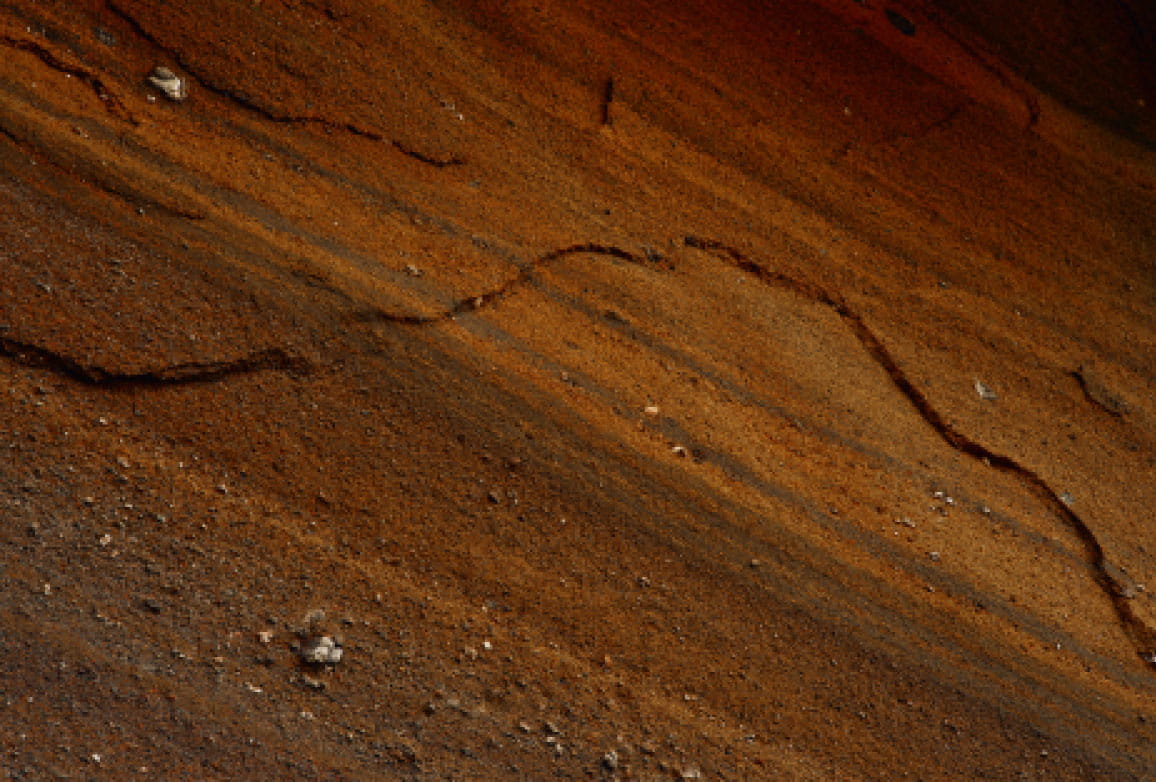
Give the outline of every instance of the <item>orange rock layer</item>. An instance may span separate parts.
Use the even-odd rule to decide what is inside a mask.
[[[304,2],[14,1],[0,11],[0,543],[0,724],[7,777],[219,779],[767,779],[1150,778],[1155,775],[1156,588],[1156,128],[1152,12],[1139,3],[851,2]],[[330,666],[301,661],[319,633],[344,651]],[[160,65],[181,79],[188,97],[172,101],[147,78]]]

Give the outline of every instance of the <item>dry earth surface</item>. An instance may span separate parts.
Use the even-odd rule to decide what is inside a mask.
[[[649,1],[13,0],[0,3],[0,766],[10,779],[1154,779],[1156,770],[1156,559],[1156,9],[1140,0],[1017,3],[914,0]],[[147,79],[157,65],[172,69],[188,96],[174,101]],[[323,636],[342,654],[330,664],[302,660]]]

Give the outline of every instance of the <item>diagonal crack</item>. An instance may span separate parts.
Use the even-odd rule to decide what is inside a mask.
[[[430,166],[441,168],[463,165],[465,161],[457,156],[441,157],[422,152],[399,140],[388,139],[380,132],[348,122],[337,122],[318,115],[304,115],[280,113],[257,102],[251,98],[212,80],[191,68],[178,51],[160,42],[158,38],[147,30],[137,18],[114,0],[110,0],[107,4],[108,9],[122,19],[141,37],[170,56],[185,73],[195,78],[200,85],[210,92],[228,100],[269,121],[284,124],[313,125],[358,136],[377,142],[387,143],[402,154]]]
[[[766,284],[786,289],[831,309],[842,319],[866,351],[881,367],[914,409],[942,440],[955,450],[982,461],[993,469],[1012,475],[1067,525],[1081,542],[1085,559],[1095,581],[1112,605],[1120,625],[1142,659],[1156,670],[1156,632],[1138,616],[1129,601],[1130,588],[1113,574],[1118,571],[1107,559],[1102,545],[1089,524],[1067,505],[1039,474],[1009,456],[997,453],[959,431],[938,412],[924,393],[911,382],[891,353],[858,313],[843,300],[834,296],[815,284],[793,278],[752,261],[732,247],[710,239],[685,237],[686,246],[712,254]]]
[[[970,57],[999,82],[1001,86],[1017,97],[1022,103],[1027,116],[1025,126],[1025,130],[1032,131],[1039,124],[1042,109],[1038,98],[1030,85],[1009,75],[1012,71],[1004,65],[998,55],[981,49],[979,45],[970,43],[961,35],[948,27],[940,16],[928,20],[937,27],[941,33],[958,46]]]
[[[430,315],[417,315],[388,312],[377,308],[365,309],[356,312],[353,319],[364,322],[386,322],[404,325],[428,325],[450,319],[460,314],[481,309],[513,293],[531,280],[536,270],[559,259],[575,254],[594,254],[612,257],[640,265],[660,263],[664,260],[651,250],[644,257],[615,246],[595,243],[582,243],[548,252],[520,270],[519,274],[497,287],[479,294],[461,299],[441,312]]]
[[[1038,473],[1009,456],[997,453],[960,431],[941,415],[924,393],[910,380],[890,351],[864,320],[846,301],[814,283],[798,279],[750,260],[735,248],[715,240],[686,236],[683,243],[688,247],[708,253],[768,285],[785,289],[828,308],[840,317],[868,354],[887,374],[893,384],[930,428],[950,447],[1016,479],[1067,525],[1081,543],[1084,559],[1095,582],[1111,604],[1119,624],[1141,658],[1150,667],[1156,670],[1156,631],[1137,615],[1130,602],[1135,592],[1123,573],[1108,561],[1102,545],[1089,524],[1070,507]],[[665,263],[664,258],[650,251],[642,256],[612,245],[585,243],[573,245],[547,253],[522,269],[518,275],[492,290],[461,300],[442,312],[427,316],[390,313],[379,309],[364,310],[354,315],[359,320],[417,326],[434,324],[493,304],[529,282],[538,268],[567,256],[586,253],[607,256],[642,265]]]
[[[67,75],[75,77],[87,84],[113,116],[138,124],[138,120],[133,116],[123,102],[93,70],[79,63],[70,60],[55,53],[39,42],[0,34],[0,46],[26,51],[34,55],[49,67]]]
[[[220,380],[234,376],[266,371],[279,371],[294,375],[310,374],[314,368],[308,361],[279,348],[269,348],[253,352],[234,360],[197,362],[186,362],[132,372],[111,371],[99,365],[85,363],[61,353],[35,344],[0,337],[0,354],[22,365],[46,368],[56,373],[90,385],[115,388],[127,388],[204,383]]]

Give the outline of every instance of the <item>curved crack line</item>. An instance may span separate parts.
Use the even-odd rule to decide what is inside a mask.
[[[1007,90],[1017,96],[1022,103],[1027,114],[1025,130],[1030,131],[1034,130],[1040,121],[1042,109],[1039,100],[1030,84],[1020,76],[1021,83],[1017,83],[1011,74],[1015,71],[1004,66],[1000,57],[966,41],[963,36],[948,27],[938,14],[928,15],[928,20],[945,36],[959,47],[993,77]]]
[[[191,68],[185,59],[173,48],[163,44],[151,33],[129,12],[123,9],[117,2],[110,0],[107,4],[108,9],[128,24],[139,36],[171,57],[181,70],[196,79],[199,84],[210,92],[234,103],[268,121],[283,124],[314,125],[331,130],[344,132],[376,142],[387,143],[403,155],[436,168],[443,168],[464,165],[465,161],[457,156],[441,157],[422,152],[399,140],[386,138],[382,133],[362,127],[351,122],[337,122],[318,115],[300,115],[279,113],[264,106],[247,96],[213,81]]]
[[[1129,405],[1113,393],[1102,383],[1090,369],[1085,366],[1080,366],[1079,368],[1069,373],[1077,382],[1086,400],[1097,408],[1110,415],[1117,418],[1123,418],[1129,411]]]
[[[897,133],[893,139],[887,143],[894,145],[901,139],[907,139],[922,141],[935,132],[947,128],[958,118],[960,114],[975,101],[970,98],[966,98],[954,106],[941,117],[910,133]]]
[[[62,353],[34,344],[0,337],[0,354],[21,365],[45,368],[55,373],[89,385],[116,388],[195,384],[217,381],[234,376],[266,371],[278,371],[293,375],[308,375],[315,368],[305,359],[291,354],[280,348],[269,348],[253,352],[237,359],[224,361],[186,362],[132,372],[111,371],[96,364],[86,364]]]
[[[1112,605],[1120,626],[1147,667],[1156,669],[1156,632],[1136,615],[1129,601],[1136,593],[1125,574],[1109,562],[1097,537],[1088,524],[1065,503],[1043,478],[1011,457],[999,454],[960,432],[940,415],[925,395],[907,377],[892,354],[859,315],[841,298],[834,296],[819,285],[794,278],[751,261],[733,247],[713,240],[689,236],[683,239],[687,247],[716,254],[736,268],[769,285],[783,288],[829,308],[839,316],[869,355],[887,374],[896,387],[934,432],[952,448],[981,461],[987,466],[1014,476],[1068,525],[1082,545],[1085,561],[1095,581]],[[641,265],[664,265],[669,270],[674,265],[652,250],[646,250],[644,257],[612,245],[584,243],[548,252],[520,271],[518,275],[493,290],[461,300],[441,313],[426,316],[389,313],[380,309],[364,310],[354,315],[357,319],[415,326],[431,325],[492,304],[531,281],[536,270],[555,260],[572,255],[585,253],[612,257]]]
[[[647,251],[644,257],[615,246],[596,243],[582,243],[549,252],[522,268],[518,274],[494,289],[461,299],[443,311],[430,315],[419,315],[389,312],[378,308],[363,309],[354,313],[353,319],[363,322],[386,322],[404,325],[428,325],[451,319],[457,315],[482,309],[511,294],[531,280],[538,269],[566,256],[581,254],[592,254],[612,257],[639,265],[663,263],[664,259],[653,251]]]
[[[1088,523],[1069,507],[1040,475],[1011,457],[993,451],[959,431],[938,412],[924,393],[911,382],[889,350],[865,322],[844,300],[835,297],[819,286],[787,276],[750,260],[734,248],[717,241],[689,236],[683,240],[688,247],[713,254],[766,284],[787,289],[833,310],[844,322],[866,351],[887,374],[896,387],[920,416],[946,444],[958,451],[972,457],[997,470],[1014,476],[1058,516],[1062,519],[1082,544],[1087,562],[1095,581],[1112,605],[1120,625],[1142,659],[1150,667],[1156,670],[1156,632],[1138,617],[1131,604],[1132,588],[1112,574],[1118,569],[1108,562],[1102,545]]]
[[[76,77],[88,85],[113,116],[129,121],[134,124],[140,124],[123,103],[96,73],[82,65],[66,60],[38,42],[6,35],[0,35],[0,45],[28,52],[34,55],[49,67],[67,75]]]

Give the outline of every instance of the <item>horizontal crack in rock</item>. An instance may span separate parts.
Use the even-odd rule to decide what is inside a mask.
[[[140,387],[202,383],[220,380],[228,377],[264,371],[279,371],[294,375],[304,375],[313,372],[313,366],[305,359],[292,355],[279,347],[260,350],[232,360],[197,362],[186,362],[132,372],[113,371],[96,364],[86,364],[74,358],[38,345],[0,337],[0,354],[26,366],[42,367],[86,384],[108,387]]]

